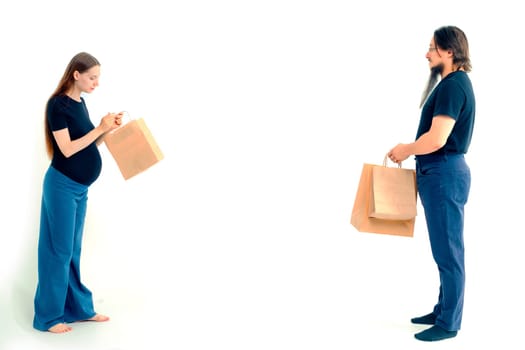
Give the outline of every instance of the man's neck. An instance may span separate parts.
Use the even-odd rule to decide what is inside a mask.
[[[441,79],[443,79],[449,74],[458,71],[463,71],[463,69],[455,66],[445,66],[441,74]]]

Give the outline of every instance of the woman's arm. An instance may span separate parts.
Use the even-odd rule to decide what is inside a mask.
[[[61,129],[53,132],[54,137],[60,150],[66,158],[68,158],[87,147],[94,142],[101,142],[101,136],[108,131],[117,128],[120,124],[120,118],[119,114],[109,113],[103,117],[99,125],[82,137],[71,141],[71,139],[68,128]]]

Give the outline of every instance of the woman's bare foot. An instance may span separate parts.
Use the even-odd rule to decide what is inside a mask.
[[[72,328],[63,323],[59,323],[49,328],[48,331],[52,333],[64,333],[68,332],[72,330]]]
[[[109,320],[109,317],[104,315],[98,314],[97,314],[91,318],[87,319],[87,321],[104,322]]]

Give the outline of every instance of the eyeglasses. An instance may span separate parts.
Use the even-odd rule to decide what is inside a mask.
[[[436,51],[439,49],[436,47],[429,47],[428,51],[431,52]]]

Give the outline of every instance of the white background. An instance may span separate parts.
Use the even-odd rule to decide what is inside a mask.
[[[437,299],[438,275],[431,256],[421,207],[414,238],[359,233],[348,223],[363,162],[381,164],[384,154],[398,142],[410,142],[415,135],[419,114],[418,103],[429,71],[425,56],[433,31],[441,25],[455,24],[465,31],[470,42],[477,107],[476,129],[468,159],[472,172],[472,190],[466,213],[467,286],[463,327],[457,338],[436,344],[439,348],[465,348],[479,344],[522,350],[523,302],[522,211],[523,87],[523,24],[517,1],[499,1],[490,6],[482,2],[344,1],[93,1],[16,1],[0,5],[0,31],[2,35],[0,102],[2,137],[0,269],[0,349],[335,349],[422,348],[412,334],[422,329],[409,324],[410,317],[429,312]],[[128,111],[133,118],[144,117],[166,158],[137,177],[124,181],[105,146],[101,146],[103,173],[90,190],[82,263],[82,279],[93,292],[97,311],[112,316],[108,324],[76,324],[72,333],[59,336],[32,330],[33,297],[36,284],[36,251],[42,178],[48,165],[43,142],[44,106],[72,56],[83,50],[102,61],[101,86],[85,99],[95,125],[106,112]],[[414,168],[413,160],[406,160],[403,167]]]

